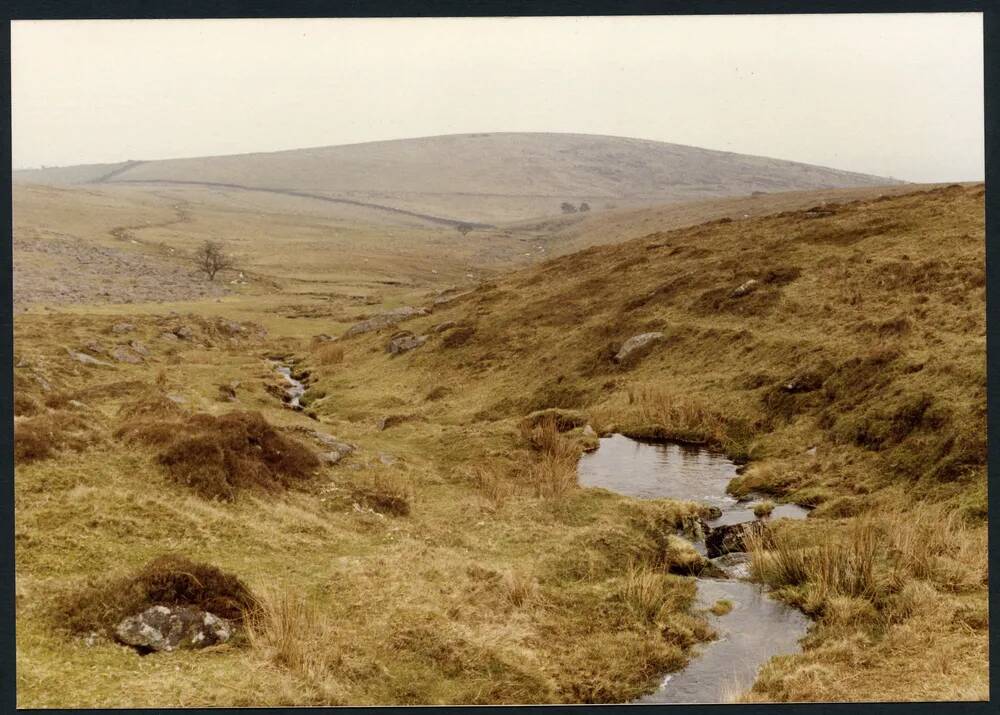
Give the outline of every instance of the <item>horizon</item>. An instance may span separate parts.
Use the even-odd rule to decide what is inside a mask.
[[[463,132],[383,139],[378,139],[338,144],[293,147],[263,151],[252,151],[235,154],[216,154],[192,156],[175,156],[152,159],[137,157],[129,157],[116,160],[75,164],[17,167],[12,167],[12,172],[35,171],[50,169],[63,169],[81,166],[104,165],[113,166],[131,161],[148,162],[202,159],[275,154],[327,149],[341,147],[414,141],[451,137],[482,135],[556,135],[579,136],[647,142],[745,156],[753,156],[841,171],[852,171],[841,167],[816,165],[801,161],[779,157],[747,154],[684,144],[632,136],[553,131],[525,131],[521,132],[503,131],[491,131],[489,132]],[[891,176],[869,175],[906,183],[917,183]]]
[[[273,152],[474,133],[560,133],[632,138],[789,161],[912,182],[981,181],[984,177],[981,13],[631,17],[87,21],[17,21],[12,23],[12,170]]]

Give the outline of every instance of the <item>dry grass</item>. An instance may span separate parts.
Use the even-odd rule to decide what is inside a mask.
[[[310,700],[343,704],[343,690],[338,680],[341,670],[341,659],[337,649],[337,626],[332,621],[300,594],[273,586],[264,589],[255,598],[246,618],[246,636],[251,647],[264,660],[290,673],[310,691]]]
[[[580,454],[579,446],[561,435],[557,419],[553,416],[547,416],[536,425],[522,424],[522,434],[538,454],[524,468],[524,479],[533,490],[535,495],[541,498],[559,498],[577,487],[576,465]]]
[[[343,347],[335,343],[321,343],[318,347],[314,348],[313,353],[315,359],[320,366],[327,366],[341,364],[344,359],[344,352]]]
[[[775,505],[773,501],[765,500],[754,505],[753,510],[754,515],[759,518],[763,518],[769,516],[773,512]]]
[[[15,464],[25,464],[50,458],[64,450],[80,451],[96,445],[101,439],[100,429],[94,417],[75,412],[59,410],[48,410],[31,417],[15,420],[15,437],[14,452]]]

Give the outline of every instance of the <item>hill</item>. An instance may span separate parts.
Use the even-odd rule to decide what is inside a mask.
[[[670,553],[671,536],[699,511],[689,502],[632,499],[575,484],[575,460],[590,438],[583,429],[702,442],[746,464],[730,489],[812,507],[806,520],[772,522],[774,540],[754,552],[753,576],[816,620],[800,654],[771,661],[744,699],[786,701],[973,700],[989,695],[986,512],[984,188],[980,185],[943,187],[659,230],[613,245],[595,246],[515,271],[443,300],[426,288],[402,287],[389,307],[355,306],[350,315],[281,314],[265,301],[187,303],[182,312],[156,306],[102,306],[20,315],[15,325],[18,664],[21,706],[623,702],[647,692],[712,636],[693,600],[694,583]],[[88,633],[110,593],[166,547],[239,575],[270,609],[250,642],[214,650],[142,657]],[[257,410],[285,437],[329,451],[314,429],[357,447],[286,491],[245,489],[231,501],[206,500],[196,487],[213,475],[210,446],[248,419],[227,414]],[[405,297],[423,309],[397,312],[405,322],[347,336],[346,323],[373,319]],[[307,383],[302,413],[282,407],[280,378],[276,360]],[[628,338],[650,331],[663,336],[642,359],[622,365],[613,358]],[[525,429],[535,410],[559,410],[563,433]],[[401,355],[385,348],[402,327],[425,340]],[[252,450],[230,456],[256,481],[268,476]],[[199,447],[185,468],[182,438]],[[261,427],[265,446],[286,443]],[[231,453],[248,441],[220,442]]]
[[[14,172],[14,181],[59,184],[94,183],[132,183],[201,186],[269,192],[383,209],[447,225],[459,223],[492,224],[560,214],[564,202],[579,210],[582,203],[596,210],[771,192],[895,184],[895,180],[798,163],[638,139],[590,135],[549,133],[497,133],[452,135],[253,154],[147,161],[132,160],[120,163]]]

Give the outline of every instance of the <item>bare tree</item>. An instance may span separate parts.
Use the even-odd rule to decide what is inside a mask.
[[[206,240],[196,251],[194,260],[199,271],[204,273],[208,276],[209,280],[214,280],[215,275],[220,271],[232,268],[234,264],[232,257],[227,254],[223,249],[223,245],[216,241]]]

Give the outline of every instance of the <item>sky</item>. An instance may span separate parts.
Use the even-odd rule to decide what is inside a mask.
[[[13,167],[22,168],[243,153],[456,133],[515,131],[590,133],[634,137],[805,162],[912,181],[982,180],[984,176],[982,18],[977,13],[853,15],[529,18],[14,21],[11,26]]]

